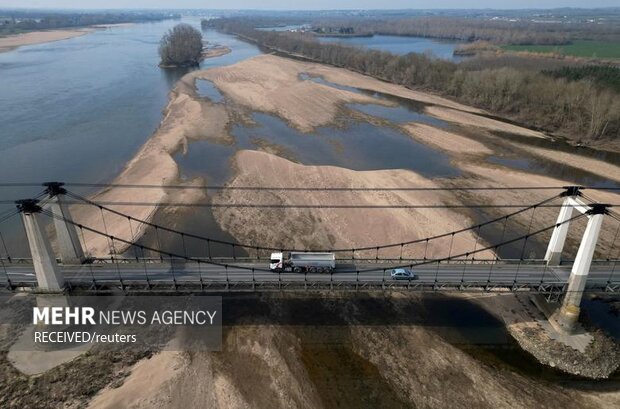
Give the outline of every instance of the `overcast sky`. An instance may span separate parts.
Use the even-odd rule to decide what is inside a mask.
[[[0,8],[18,7],[23,8],[154,8],[197,8],[220,9],[369,9],[452,8],[502,8],[507,9],[520,8],[595,7],[615,7],[619,5],[618,0],[506,0],[502,1],[494,0],[476,0],[469,2],[461,0],[439,0],[429,1],[407,0],[304,0],[300,1],[282,0],[0,0]]]

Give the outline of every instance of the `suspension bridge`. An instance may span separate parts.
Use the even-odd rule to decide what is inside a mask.
[[[120,203],[99,203],[68,190],[62,182],[43,183],[45,190],[33,198],[16,201],[14,209],[0,215],[0,224],[14,217],[20,217],[28,240],[31,258],[12,258],[2,237],[4,254],[0,254],[2,273],[0,283],[12,291],[56,292],[77,290],[90,292],[107,291],[149,292],[158,291],[189,292],[325,290],[352,291],[531,291],[564,300],[557,321],[570,330],[578,318],[581,299],[584,292],[614,293],[620,291],[620,274],[616,270],[618,259],[616,243],[620,232],[620,218],[612,209],[614,205],[592,201],[584,192],[589,188],[574,186],[565,187],[519,188],[525,190],[540,189],[561,190],[548,198],[533,204],[496,206],[506,208],[510,212],[471,226],[427,237],[398,242],[353,248],[287,248],[229,241],[178,230],[120,212],[113,207]],[[328,252],[337,254],[337,268],[328,274],[311,270],[300,273],[271,272],[268,268],[270,251]],[[574,260],[563,260],[562,256],[571,223],[584,219],[587,223]],[[607,257],[595,259],[595,252],[604,220],[618,224]],[[101,223],[89,225],[75,222],[68,209],[74,205],[90,206],[101,215]],[[544,258],[538,259],[526,256],[528,242],[550,236]],[[109,248],[108,257],[93,257],[89,254],[87,237],[105,240]],[[507,231],[509,219],[527,214],[530,220],[528,230],[516,235]],[[557,220],[541,225],[533,215],[539,208],[558,208]],[[454,239],[464,234],[473,234],[475,238],[472,249],[462,252],[453,251]],[[116,235],[108,229],[110,216],[125,221],[129,226],[130,236]],[[390,271],[396,268],[410,268],[416,273],[415,279],[391,280]],[[182,251],[175,251],[162,245],[160,234],[174,235],[182,245]],[[480,239],[481,231],[493,226],[501,233],[496,242],[489,243]],[[446,254],[428,256],[428,245],[442,239],[447,249]],[[56,255],[44,226],[46,222],[53,222],[56,239]],[[188,254],[189,241],[201,243],[205,251],[199,256]],[[520,254],[513,258],[499,258],[500,250],[507,247],[520,249]],[[491,205],[453,205],[438,204],[404,206],[413,208],[430,207],[483,207]],[[420,257],[403,256],[404,250],[413,246],[421,248]],[[214,246],[230,248],[230,256],[220,257],[212,251]],[[156,240],[140,241],[140,235],[149,228]],[[468,188],[490,190],[503,188]],[[410,188],[423,190],[436,188]]]

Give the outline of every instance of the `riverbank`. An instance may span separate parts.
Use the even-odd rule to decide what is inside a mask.
[[[58,30],[41,31],[31,32],[3,37],[0,37],[0,52],[6,52],[22,46],[38,44],[63,40],[81,36],[92,32],[95,28],[82,28],[78,29]]]

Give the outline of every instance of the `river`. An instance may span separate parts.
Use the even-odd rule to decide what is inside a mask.
[[[53,180],[95,183],[110,181],[157,128],[171,88],[188,69],[171,70],[158,68],[158,45],[162,35],[180,21],[169,20],[164,22],[148,23],[98,30],[90,34],[63,41],[21,47],[12,51],[0,54],[0,168],[0,182],[40,182]],[[256,47],[230,36],[209,30],[204,32],[204,40],[230,47],[232,52],[224,56],[203,61],[201,68],[230,64],[260,54]],[[22,256],[23,232],[16,218],[1,231],[14,239],[6,241],[13,257]],[[7,200],[31,197],[42,189],[35,187],[22,188],[0,187],[0,199]],[[200,19],[186,19],[182,21],[200,27]],[[1,204],[0,214],[11,209],[13,204]]]
[[[429,53],[436,57],[457,62],[463,60],[464,57],[453,55],[455,48],[461,43],[453,41],[442,41],[434,39],[419,37],[384,35],[374,35],[366,37],[316,37],[322,42],[338,42],[347,45],[363,47],[376,50],[385,51],[399,55],[403,55],[409,53]]]

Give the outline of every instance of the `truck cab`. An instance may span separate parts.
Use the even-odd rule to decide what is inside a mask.
[[[279,252],[280,253],[271,253],[270,262],[270,270],[273,271],[280,271],[284,269],[284,266],[283,253]]]

